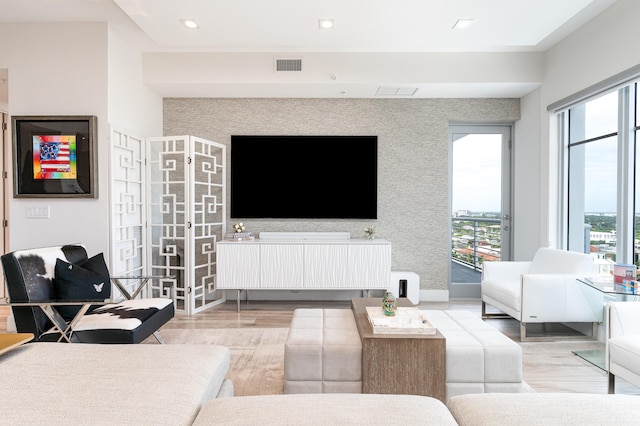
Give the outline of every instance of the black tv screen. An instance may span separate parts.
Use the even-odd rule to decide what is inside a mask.
[[[230,205],[231,218],[329,219],[377,219],[377,136],[267,136],[231,135]]]

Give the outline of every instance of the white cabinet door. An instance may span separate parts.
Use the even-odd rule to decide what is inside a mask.
[[[353,288],[372,289],[388,289],[390,282],[391,260],[391,245],[374,244],[350,245],[348,262],[349,268],[348,284]]]
[[[261,278],[261,287],[269,289],[295,289],[304,288],[303,267],[302,269],[303,261],[304,246],[300,244],[266,244],[261,246],[260,258],[261,262],[260,270]]]
[[[304,261],[304,282],[305,288],[312,289],[332,289],[349,288],[348,283],[348,256],[349,246],[346,244],[309,244],[305,246]]]
[[[391,259],[391,244],[383,242],[354,242],[350,243],[312,242],[284,242],[280,243],[248,242],[231,242],[226,241],[217,243],[217,280],[219,289],[280,289],[284,290],[309,289],[387,289],[390,283]]]
[[[255,289],[260,288],[260,249],[259,245],[238,242],[229,244],[217,244],[217,288],[222,289]]]

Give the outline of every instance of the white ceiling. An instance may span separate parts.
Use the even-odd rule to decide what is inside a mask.
[[[0,0],[0,22],[57,22],[106,21],[127,40],[138,45],[145,52],[269,53],[275,55],[369,53],[394,55],[424,53],[543,52],[597,15],[617,0],[394,0],[216,0]],[[524,88],[501,84],[496,96],[521,96]],[[312,84],[301,84],[287,96],[316,96]],[[193,18],[201,25],[199,30],[190,30],[181,25],[180,19]],[[321,30],[318,23],[319,18],[335,19],[335,29]],[[451,29],[458,19],[473,19],[472,25],[464,30]],[[260,82],[255,80],[244,96],[260,96]],[[163,94],[161,86],[155,87],[164,96],[180,96],[180,89],[175,87]],[[415,81],[414,87],[429,87],[430,81]],[[188,90],[198,93],[207,93],[196,89],[191,81]],[[447,91],[443,89],[437,96],[447,96]]]
[[[162,49],[178,49],[235,52],[257,51],[300,52],[429,52],[518,51],[544,50],[591,17],[597,11],[597,3],[610,5],[611,1],[575,0],[348,0],[246,0],[242,1],[164,0],[113,0]],[[461,18],[473,19],[473,25],[465,31],[453,31],[452,26]],[[186,30],[178,20],[191,17],[201,25],[199,30]],[[335,19],[335,28],[331,30],[320,30],[318,23],[319,18]]]

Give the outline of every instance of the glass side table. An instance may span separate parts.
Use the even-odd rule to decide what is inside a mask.
[[[611,297],[614,297],[610,300],[632,300],[637,301],[640,294],[640,289],[627,286],[620,283],[615,283],[612,277],[610,278],[606,277],[598,278],[585,277],[576,279],[578,282],[595,289],[602,293]],[[632,296],[635,299],[627,299]],[[618,297],[622,295],[622,298]]]
[[[640,301],[640,289],[630,287],[613,281],[613,277],[585,277],[576,279],[578,283],[582,284],[580,287],[588,296],[600,322],[604,321],[604,314],[606,304],[611,301]],[[605,358],[605,349],[594,349],[590,350],[578,350],[571,352],[594,365],[606,371]]]

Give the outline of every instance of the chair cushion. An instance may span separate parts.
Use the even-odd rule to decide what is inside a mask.
[[[156,331],[173,318],[175,311],[173,300],[165,298],[149,298],[145,299],[125,300],[115,305],[106,305],[96,309],[88,315],[85,315],[79,323],[74,334],[81,343],[139,343]]]
[[[607,343],[609,352],[609,356],[611,364],[617,364],[623,366],[635,374],[640,375],[640,334],[629,334],[627,335],[620,335],[609,339]]]
[[[173,317],[175,313],[173,300],[166,298],[148,298],[142,299],[127,300],[120,302],[101,306],[81,318],[74,328],[73,337],[77,342],[86,343],[139,343],[156,331]],[[60,334],[53,327],[42,335],[41,341],[58,341]]]
[[[55,272],[53,283],[56,301],[103,301],[111,297],[111,289],[109,272],[102,253],[101,253],[85,261],[75,264],[67,262],[61,259],[56,259]],[[65,320],[70,321],[76,315],[81,306],[71,306],[57,306],[56,308],[60,314]],[[89,310],[89,312],[98,307],[93,305]]]
[[[580,274],[586,276],[592,275],[593,270],[593,258],[588,254],[549,248],[538,248],[531,265],[530,274]]]
[[[517,312],[521,312],[521,277],[518,276],[511,279],[493,280],[487,280],[482,283],[482,292],[483,296],[487,296],[513,309]]]

